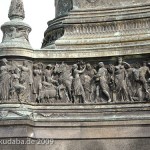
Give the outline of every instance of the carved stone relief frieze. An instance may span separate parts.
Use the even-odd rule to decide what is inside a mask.
[[[20,62],[16,61],[9,61],[5,58],[1,60],[0,75],[0,99],[1,103],[10,103],[14,102],[21,103],[53,104],[61,103],[70,104],[103,103],[129,103],[149,101],[150,99],[150,61],[131,64],[126,62],[120,57],[119,57],[116,64],[104,64],[104,62],[99,62],[92,64],[86,62],[79,61],[73,64],[68,64],[64,62],[57,64],[51,64],[35,63],[33,64],[25,60]]]
[[[2,59],[2,65],[0,69],[1,74],[0,75],[0,98],[2,103],[6,101],[19,102],[30,102],[31,97],[31,90],[33,82],[32,73],[32,69],[30,68],[31,66],[28,61],[19,62],[11,61],[8,62],[6,58]]]

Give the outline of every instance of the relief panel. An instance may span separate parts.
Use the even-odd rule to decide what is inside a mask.
[[[21,103],[33,103],[33,102],[38,104],[42,103],[49,104],[58,103],[71,104],[104,103],[124,103],[145,102],[150,100],[150,62],[139,62],[131,64],[126,62],[119,56],[116,64],[107,63],[106,65],[102,62],[96,62],[95,64],[91,64],[88,62],[79,61],[71,64],[68,64],[64,62],[57,64],[46,64],[38,62],[33,64],[25,60],[23,61],[9,61],[5,58],[1,60],[2,64],[0,68],[0,99],[1,103],[10,103],[14,102]]]

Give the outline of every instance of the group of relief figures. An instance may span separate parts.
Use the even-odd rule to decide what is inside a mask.
[[[85,63],[80,61],[70,66],[63,62],[59,64],[52,65],[52,64],[45,65],[41,63],[32,64],[27,61],[20,62],[10,61],[8,62],[6,58],[2,59],[2,64],[0,68],[0,99],[1,103],[9,102],[32,103],[76,103],[74,104],[83,103],[96,103],[131,102],[142,102],[150,100],[150,63],[144,62],[140,65],[137,63],[133,65],[123,61],[120,56],[117,60],[117,64],[115,65],[110,64],[105,66],[103,62],[99,62],[95,67],[89,63]]]

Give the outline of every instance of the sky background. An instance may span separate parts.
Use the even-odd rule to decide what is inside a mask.
[[[40,49],[42,44],[42,41],[44,37],[44,33],[48,26],[47,27],[47,22],[50,20],[54,19],[55,15],[55,13],[54,0],[23,0],[24,4],[25,13],[25,17],[24,22],[30,25],[32,29],[32,30],[29,36],[30,41],[31,45],[34,49]],[[6,22],[9,21],[8,14],[9,7],[11,2],[11,0],[0,0],[0,26]],[[0,44],[2,40],[2,31],[0,31]]]

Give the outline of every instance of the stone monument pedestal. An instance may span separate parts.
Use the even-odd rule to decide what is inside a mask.
[[[150,144],[150,61],[150,48],[149,44],[150,38],[149,34],[150,24],[150,12],[149,14],[150,2],[147,0],[138,0],[134,1],[124,0],[118,0],[114,1],[110,0],[55,0],[56,10],[56,16],[54,20],[48,22],[48,27],[44,34],[42,49],[36,50],[32,49],[28,37],[31,30],[30,26],[23,22],[24,16],[23,0],[12,0],[9,12],[10,21],[1,26],[4,35],[0,47],[0,150],[142,150],[149,150]]]
[[[96,105],[98,104],[88,105],[90,104],[84,105],[50,105],[52,106],[41,105],[11,104],[0,105],[1,109],[0,135],[1,141],[8,142],[20,142],[19,146],[14,144],[12,145],[1,145],[1,149],[7,149],[14,150],[12,149],[35,150],[44,150],[48,149],[67,150],[73,149],[74,150],[110,150],[108,149],[115,150],[127,150],[146,150],[150,147],[149,133],[150,123],[149,118],[150,120],[149,110],[150,104],[142,103],[131,103],[127,104],[121,103],[116,104],[104,104]]]

